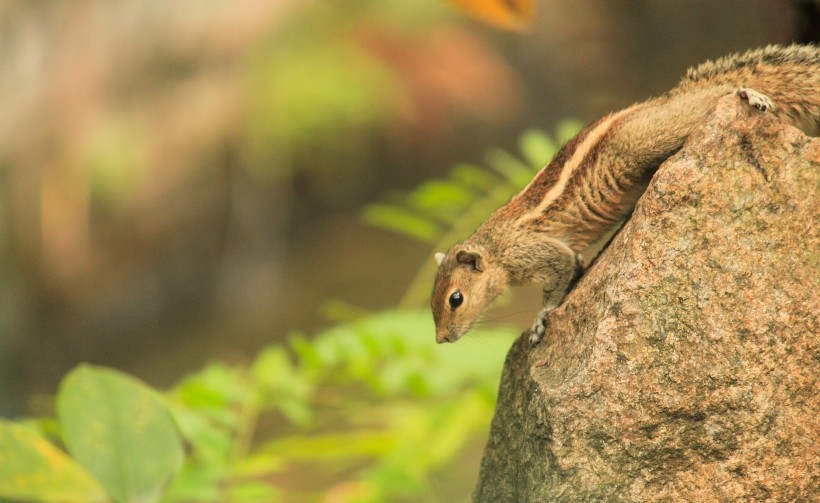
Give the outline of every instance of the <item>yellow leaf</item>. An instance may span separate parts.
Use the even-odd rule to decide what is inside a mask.
[[[51,501],[71,502],[76,501],[80,502],[99,501],[105,499],[105,494],[99,484],[89,473],[73,460],[35,432],[17,424],[0,419],[0,499]]]
[[[449,0],[449,2],[457,6],[469,14],[490,24],[501,28],[515,30],[522,30],[528,27],[532,21],[534,12],[533,0]]]

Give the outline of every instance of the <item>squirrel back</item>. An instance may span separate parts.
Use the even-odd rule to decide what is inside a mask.
[[[787,47],[772,46],[722,58],[691,68],[677,86],[663,95],[610,114],[586,127],[564,146],[521,192],[492,214],[469,239],[436,256],[439,266],[431,303],[439,342],[455,341],[466,332],[491,302],[511,285],[529,283],[541,284],[544,294],[544,307],[532,326],[533,340],[540,339],[545,315],[558,306],[572,283],[581,272],[580,253],[626,218],[660,164],[678,151],[692,131],[705,119],[721,97],[742,89],[741,96],[758,106],[774,102],[770,112],[810,133],[820,130],[820,49],[813,46],[792,45]]]

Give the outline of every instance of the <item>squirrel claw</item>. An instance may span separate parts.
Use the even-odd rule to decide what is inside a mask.
[[[529,332],[529,343],[534,346],[540,343],[544,335],[546,327],[546,316],[554,309],[547,308],[543,308],[536,317]]]
[[[774,105],[770,98],[766,95],[749,88],[744,88],[742,87],[737,90],[736,94],[746,101],[752,106],[763,112],[774,109]]]
[[[543,328],[539,331],[534,330],[536,329],[531,329],[530,332],[529,339],[528,339],[531,346],[534,346],[538,345],[543,337]]]

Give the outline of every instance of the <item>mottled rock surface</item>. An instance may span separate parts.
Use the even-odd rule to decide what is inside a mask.
[[[683,150],[662,165],[630,219],[563,304],[548,320],[547,334],[541,344],[531,349],[523,336],[512,346],[505,364],[498,404],[474,497],[477,502],[620,501],[820,501],[820,334],[820,250],[818,234],[820,167],[820,142],[731,97],[722,99],[711,118],[689,138]]]

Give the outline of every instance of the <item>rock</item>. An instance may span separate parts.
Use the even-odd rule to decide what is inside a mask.
[[[682,150],[661,166],[632,216],[559,309],[550,315],[544,341],[531,349],[523,335],[507,354],[498,403],[474,496],[476,502],[629,501],[820,501],[820,345],[818,341],[820,282],[817,191],[820,184],[820,142],[731,96],[722,99],[711,117],[690,137]]]

